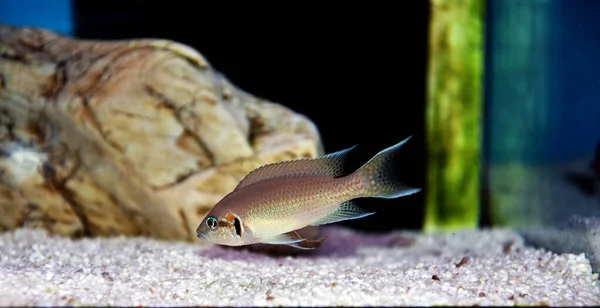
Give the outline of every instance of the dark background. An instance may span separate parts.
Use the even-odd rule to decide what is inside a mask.
[[[358,144],[351,158],[351,167],[358,167],[379,151],[412,135],[412,139],[404,146],[399,170],[407,185],[425,188],[425,157],[424,126],[429,8],[428,1],[405,1],[401,7],[390,4],[386,6],[319,5],[315,2],[309,5],[260,6],[254,5],[246,7],[237,2],[217,8],[208,6],[201,1],[179,5],[175,2],[167,1],[92,1],[74,0],[75,37],[97,39],[160,38],[173,40],[196,48],[217,69],[243,90],[286,106],[309,117],[319,128],[327,154]],[[375,215],[341,224],[369,231],[380,231],[403,228],[416,229],[422,226],[424,193],[395,199],[362,199],[360,204],[368,208],[383,211]]]

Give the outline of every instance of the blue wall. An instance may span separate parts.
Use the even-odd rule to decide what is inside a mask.
[[[576,0],[489,0],[487,5],[486,98],[485,132],[486,156],[491,163],[518,161],[531,163],[568,160],[592,155],[600,138],[600,34],[600,1]]]
[[[576,0],[564,0],[559,2],[558,9],[553,19],[555,23],[555,37],[552,44],[556,51],[552,60],[555,95],[550,97],[554,112],[555,123],[549,128],[548,158],[555,159],[560,159],[578,156],[588,153],[592,154],[598,141],[600,140],[600,1]]]
[[[66,35],[72,34],[74,26],[73,23],[71,0],[0,0],[0,22],[14,26],[30,26],[46,28]]]

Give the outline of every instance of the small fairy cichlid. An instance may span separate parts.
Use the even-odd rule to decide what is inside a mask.
[[[419,192],[420,188],[408,188],[398,181],[393,170],[394,157],[400,149],[411,137],[404,140],[380,152],[353,173],[344,176],[343,172],[348,153],[356,146],[317,158],[285,161],[262,166],[249,173],[234,190],[217,203],[197,228],[197,235],[217,244],[232,246],[239,246],[259,243],[272,244],[282,244],[307,249],[297,244],[301,242],[312,242],[301,237],[294,231],[309,226],[315,226],[364,217],[374,214],[359,207],[351,200],[364,197],[395,198]]]

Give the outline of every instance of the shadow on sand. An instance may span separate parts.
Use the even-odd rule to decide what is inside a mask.
[[[252,251],[248,246],[240,247],[231,247],[214,245],[199,251],[199,255],[204,257],[220,259],[230,261],[263,261],[267,259],[275,260],[292,256],[295,258],[312,259],[338,257],[348,257],[356,254],[359,249],[370,247],[378,247],[384,249],[411,246],[415,240],[415,235],[408,233],[395,233],[377,234],[357,232],[347,228],[339,227],[322,227],[321,233],[322,237],[330,237],[314,250],[304,250],[298,249],[294,251],[297,253],[285,253],[261,252],[259,246],[268,244],[256,245]]]

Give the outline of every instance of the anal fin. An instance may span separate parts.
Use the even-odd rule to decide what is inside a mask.
[[[333,223],[346,220],[359,219],[373,214],[376,212],[369,212],[364,210],[358,206],[352,200],[341,203],[337,209],[331,213],[312,223],[311,226],[316,226]]]

